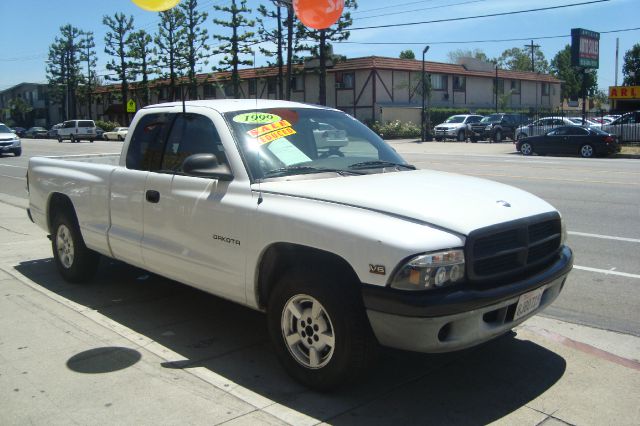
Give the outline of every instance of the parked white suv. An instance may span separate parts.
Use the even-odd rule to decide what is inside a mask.
[[[62,127],[58,129],[57,138],[58,136],[58,142],[62,142],[63,140],[68,139],[73,143],[84,139],[92,143],[97,137],[96,126],[93,120],[68,120],[63,123]]]
[[[468,133],[468,124],[477,123],[484,117],[480,115],[455,115],[448,118],[445,122],[440,124],[435,127],[434,131],[435,140],[438,141],[449,139],[455,139],[461,142],[466,140]]]

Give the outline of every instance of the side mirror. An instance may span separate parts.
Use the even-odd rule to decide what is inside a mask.
[[[203,154],[193,154],[185,159],[182,165],[182,169],[185,174],[198,177],[205,177],[214,178],[223,181],[229,181],[233,180],[233,176],[229,167],[225,164],[219,164],[216,156],[213,154],[201,153]]]

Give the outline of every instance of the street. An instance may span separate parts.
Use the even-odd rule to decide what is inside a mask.
[[[640,185],[640,159],[583,159],[567,157],[521,157],[510,144],[421,143],[391,140],[391,146],[417,167],[465,174],[498,181],[532,192],[558,208],[567,222],[568,244],[575,252],[575,266],[558,300],[546,312],[525,322],[512,333],[478,347],[450,354],[426,355],[385,349],[370,376],[335,393],[320,394],[305,389],[291,380],[277,362],[269,343],[263,314],[248,309],[113,260],[103,259],[95,281],[87,285],[72,285],[61,280],[52,261],[50,245],[44,232],[29,222],[23,209],[28,201],[25,176],[29,157],[39,155],[119,154],[120,142],[71,143],[23,139],[23,157],[0,157],[0,236],[0,285],[3,290],[0,304],[0,408],[2,424],[115,424],[257,424],[389,424],[393,423],[470,424],[637,424],[640,381]]]

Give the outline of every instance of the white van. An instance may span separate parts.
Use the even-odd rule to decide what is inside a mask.
[[[96,126],[93,120],[68,120],[63,123],[62,127],[58,129],[58,142],[62,142],[63,140],[68,139],[72,142],[78,142],[83,139],[93,143],[97,137],[96,132]]]

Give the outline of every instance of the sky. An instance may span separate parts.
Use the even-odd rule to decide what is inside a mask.
[[[350,58],[375,55],[379,56],[398,57],[400,51],[411,48],[419,59],[425,45],[431,46],[425,59],[438,62],[448,62],[447,52],[458,49],[482,49],[490,58],[499,56],[505,49],[523,46],[533,40],[539,46],[549,62],[570,40],[570,28],[583,28],[602,33],[600,41],[600,67],[598,71],[598,86],[605,90],[614,84],[616,38],[619,38],[618,84],[622,82],[622,60],[624,53],[640,40],[640,23],[637,18],[640,7],[640,0],[608,0],[597,3],[536,12],[397,27],[353,30],[348,43],[334,44],[334,52]],[[119,12],[134,16],[134,27],[152,33],[157,32],[158,14],[140,9],[129,0],[0,0],[0,15],[3,19],[0,28],[0,90],[25,82],[46,83],[45,63],[49,46],[59,32],[59,26],[69,23],[83,30],[94,32],[97,46],[99,75],[109,74],[105,67],[108,57],[104,52],[104,37],[106,30],[101,17]],[[358,9],[352,13],[354,28],[391,24],[467,17],[581,3],[590,0],[394,0],[358,0]],[[212,21],[214,17],[225,18],[213,9],[213,5],[230,3],[230,0],[200,0],[198,9],[209,13],[206,26],[210,34],[222,31]],[[210,72],[217,58],[212,56],[208,63],[200,66],[200,72]],[[247,0],[253,16],[258,5],[269,0]],[[266,59],[259,52],[255,54],[257,66],[265,65]],[[367,43],[401,43],[392,45]],[[611,33],[605,31],[634,30]],[[499,41],[506,39],[519,39],[523,40]]]

